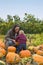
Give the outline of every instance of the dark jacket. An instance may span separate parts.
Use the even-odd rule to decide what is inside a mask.
[[[5,38],[5,40],[6,42],[13,39],[15,40],[15,39],[18,34],[14,34],[14,33],[11,28],[6,35]]]
[[[16,41],[20,43],[21,44],[26,43],[27,40],[25,35],[23,34],[21,34],[17,36]]]

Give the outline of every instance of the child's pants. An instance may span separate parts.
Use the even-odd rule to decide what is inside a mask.
[[[25,50],[26,50],[26,43],[21,43],[23,44],[19,44],[19,47],[18,45],[17,49],[18,54],[22,49]]]

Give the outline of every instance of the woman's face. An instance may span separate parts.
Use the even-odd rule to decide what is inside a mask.
[[[16,27],[15,30],[16,33],[18,33],[19,29],[19,27]]]

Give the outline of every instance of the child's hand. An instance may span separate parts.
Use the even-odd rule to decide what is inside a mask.
[[[19,44],[19,42],[16,42],[17,47]]]

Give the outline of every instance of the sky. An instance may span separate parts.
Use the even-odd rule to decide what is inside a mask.
[[[24,17],[24,13],[26,13],[30,14],[35,15],[36,19],[37,18],[43,19],[43,0],[0,0],[0,17],[6,19],[6,18],[8,14],[14,16],[15,15],[19,15],[21,19]]]

